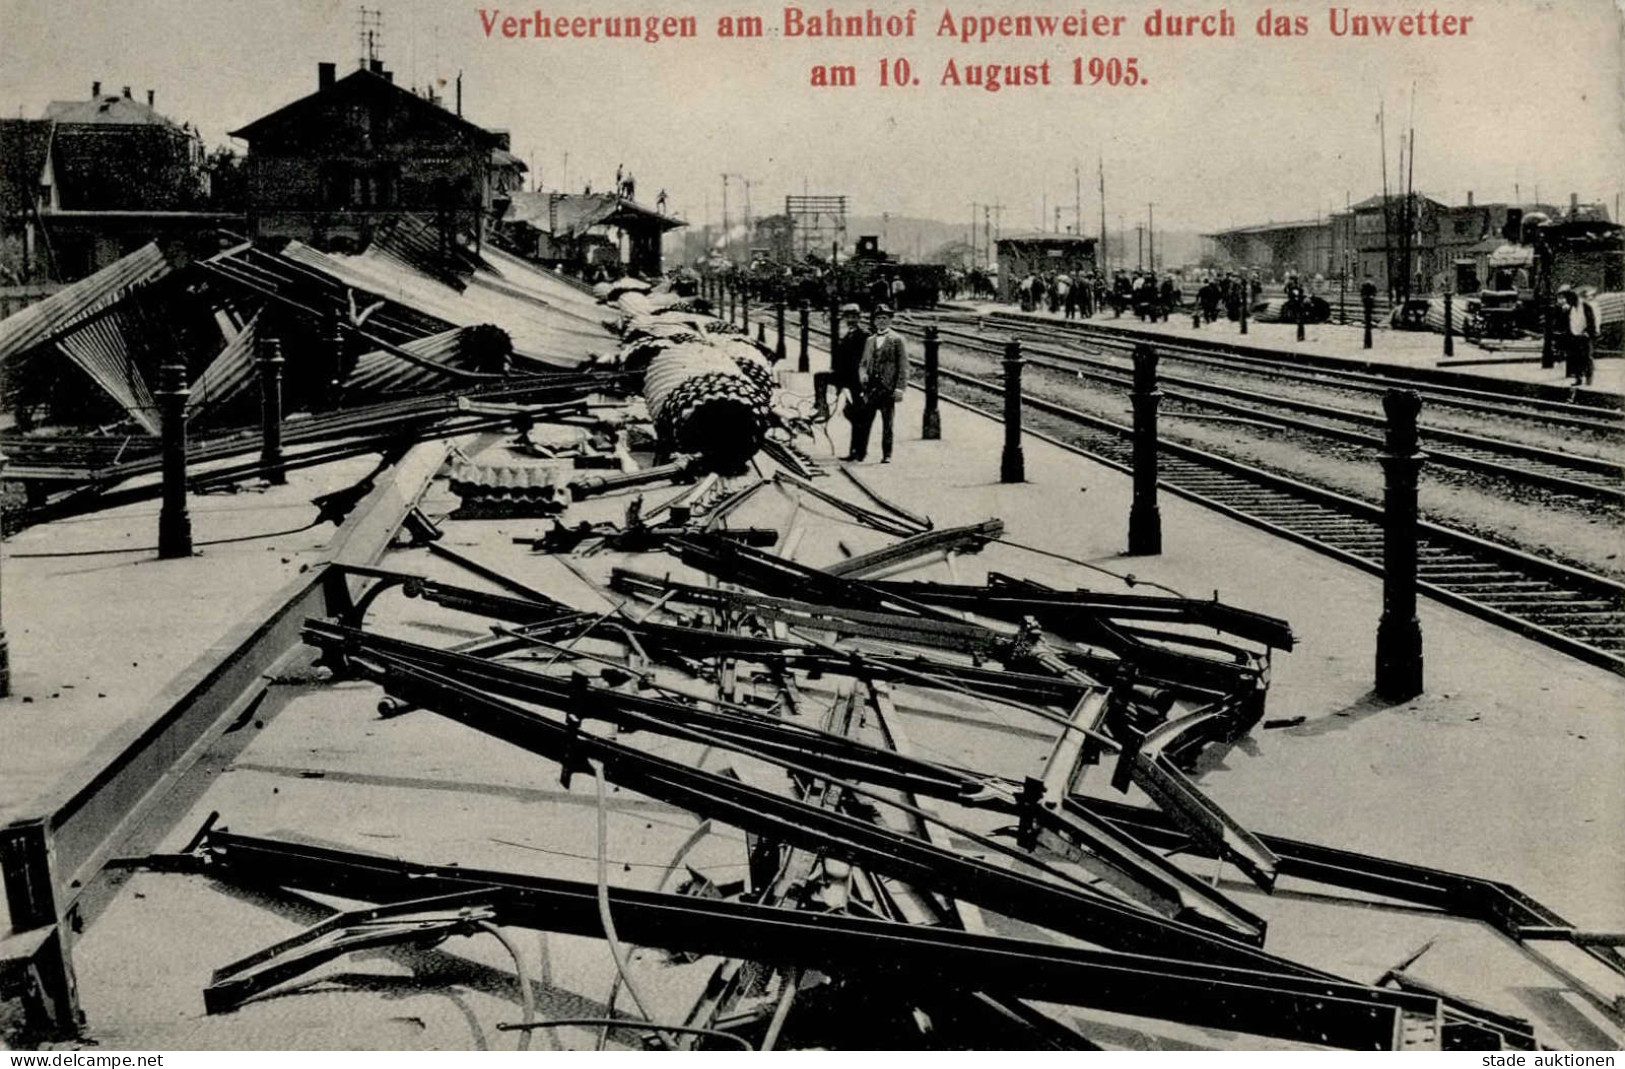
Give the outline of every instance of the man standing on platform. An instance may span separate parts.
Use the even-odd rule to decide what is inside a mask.
[[[1559,292],[1563,302],[1561,323],[1565,344],[1565,369],[1567,377],[1572,377],[1574,386],[1592,385],[1594,364],[1593,345],[1597,332],[1595,311],[1589,302],[1580,299],[1579,294],[1571,287],[1565,287]]]
[[[906,346],[901,336],[892,330],[892,311],[887,305],[879,305],[874,312],[874,334],[866,341],[859,367],[859,394],[854,406],[851,445],[846,461],[861,462],[865,459],[874,416],[878,413],[882,421],[882,463],[890,463],[893,449],[895,405],[902,401],[908,380],[908,362]]]
[[[858,370],[869,334],[861,325],[861,308],[855,303],[847,303],[841,307],[841,335],[831,356],[830,370],[814,374],[814,385],[816,397],[816,421],[823,422],[831,418],[829,404],[826,400],[826,389],[833,385],[836,403],[844,390],[855,408],[861,404]]]

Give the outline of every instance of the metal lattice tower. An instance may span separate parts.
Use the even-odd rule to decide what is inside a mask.
[[[359,7],[357,26],[359,51],[358,66],[363,69],[368,69],[373,62],[382,59],[383,43],[383,14],[381,9],[369,8],[363,5]]]
[[[847,199],[846,195],[786,195],[786,213],[792,224],[792,242],[799,241],[803,258],[810,251],[824,249],[832,240],[844,244],[846,233]]]

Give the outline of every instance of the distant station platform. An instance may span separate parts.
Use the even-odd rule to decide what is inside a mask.
[[[1587,930],[1625,927],[1625,880],[1616,861],[1625,819],[1615,786],[1625,741],[1625,680],[1446,608],[1423,602],[1427,693],[1389,705],[1370,693],[1381,581],[1169,495],[1162,498],[1163,555],[1124,557],[1130,478],[1031,433],[1025,437],[1026,483],[1000,483],[1000,424],[945,403],[941,441],[919,441],[921,395],[916,389],[899,408],[896,462],[855,467],[874,490],[943,527],[1002,517],[1009,542],[900,577],[979,584],[994,570],[1064,587],[1122,593],[1151,584],[1289,619],[1298,644],[1274,657],[1265,723],[1232,745],[1209,747],[1199,764],[1200,787],[1247,828],[1512,883]],[[375,685],[290,678],[264,712],[243,718],[241,750],[212,774],[161,846],[177,851],[212,814],[232,830],[418,861],[592,880],[597,812],[591,775],[561,785],[557,766],[422,710],[383,718]],[[514,1038],[495,1025],[518,1018],[510,960],[495,940],[471,940],[339,959],[299,986],[219,1015],[205,1014],[201,993],[214,969],[321,920],[332,902],[292,895],[267,901],[191,875],[133,872],[74,949],[89,1039],[105,1047],[172,1049],[323,1047],[500,1049]],[[84,699],[45,696],[66,682],[154,695],[163,676],[124,681],[126,662],[181,667],[233,623],[224,617],[159,628],[192,592],[244,612],[333,547],[316,531],[170,563],[143,556],[7,563],[28,597],[7,602],[12,632],[68,626],[48,607],[53,589],[74,589],[76,599],[147,591],[148,625],[106,636],[79,679],[37,646],[13,650],[28,711],[6,702],[7,738],[40,769],[28,777],[0,775],[0,807],[20,813],[42,784],[91,759],[97,737],[138,729]],[[1269,950],[1368,983],[1403,964],[1407,975],[1533,1022],[1540,1042],[1572,1049],[1617,1048],[1625,1038],[1595,1003],[1625,995],[1620,980],[1571,947],[1519,947],[1481,925],[1425,910],[1309,894],[1287,880],[1268,898],[1228,866],[1205,864],[1218,886],[1269,920]],[[451,550],[590,614],[614,611],[604,581],[615,566],[703,581],[664,554],[541,555],[514,539],[542,535],[547,520],[463,519],[442,475],[421,500]],[[719,885],[745,874],[743,837],[675,807],[615,788],[608,799],[609,880],[614,887],[670,888],[672,858]],[[912,753],[1022,776],[1039,774],[1055,733],[1043,722],[1017,723],[976,704],[910,694],[897,697],[897,727]],[[774,486],[750,498],[729,523],[778,529],[783,553],[820,568],[889,541],[808,495]],[[607,1015],[616,971],[599,940],[524,932],[520,951],[535,963],[539,1017]],[[302,495],[348,485],[359,473],[351,466],[311,469],[311,485],[199,506],[199,538],[299,526]],[[491,636],[484,621],[412,598],[382,597],[368,622],[391,636],[445,646]],[[1104,1046],[1209,1047],[1226,1041],[1222,1033],[1052,1008],[1085,1037]],[[630,965],[656,992],[652,1015],[672,1021],[700,995],[716,959],[691,963],[643,952]],[[152,534],[151,509],[94,531],[81,524],[46,524],[11,548],[105,549]],[[499,593],[501,589],[425,550],[395,546],[380,566]],[[762,774],[754,763],[671,742],[661,752],[751,782]],[[846,428],[838,417],[808,449],[835,493]],[[568,522],[618,519],[634,495],[623,493],[572,505]],[[500,439],[458,440],[467,457],[500,463],[508,449]],[[1145,806],[1145,797],[1111,790],[1104,769],[1091,774],[1089,791]],[[811,394],[810,376],[780,373],[786,394]],[[564,1033],[567,1046],[590,1045],[594,1031]],[[133,717],[147,704],[128,698],[112,706]]]
[[[1070,321],[1156,333],[1177,340],[1219,341],[1240,348],[1285,353],[1295,352],[1359,363],[1388,364],[1407,368],[1452,371],[1466,377],[1482,377],[1565,388],[1573,381],[1565,375],[1561,357],[1553,368],[1542,368],[1538,344],[1520,343],[1518,348],[1482,349],[1457,336],[1452,357],[1443,355],[1443,335],[1427,331],[1407,331],[1379,328],[1373,331],[1373,347],[1363,349],[1363,327],[1352,320],[1347,326],[1334,322],[1305,325],[1305,339],[1297,341],[1295,324],[1249,321],[1247,335],[1240,334],[1239,324],[1225,319],[1193,329],[1188,309],[1184,315],[1174,314],[1166,321],[1145,322],[1128,313],[1116,318],[1109,313]],[[1625,392],[1625,360],[1607,357],[1596,360],[1592,391],[1616,394]],[[981,315],[1002,314],[1065,322],[1064,314],[1045,311],[1021,312],[1019,306],[988,302],[957,302],[953,305]]]

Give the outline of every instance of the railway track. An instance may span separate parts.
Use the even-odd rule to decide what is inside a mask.
[[[1422,439],[1434,465],[1498,477],[1588,499],[1625,504],[1625,468],[1613,461],[1423,424]],[[1166,399],[1376,450],[1383,448],[1384,417],[1376,414],[1158,372],[1159,387]],[[1022,350],[1029,364],[1071,374],[1127,391],[1132,385],[1132,372],[1110,361],[1033,345]],[[992,356],[1003,352],[999,344],[985,337],[951,327],[940,330],[944,344]]]
[[[1420,589],[1424,595],[1591,663],[1625,675],[1625,584],[1435,523],[1422,521],[1418,549]],[[1372,573],[1381,575],[1384,533],[1382,507],[1165,439],[1160,445],[1159,486],[1169,492]],[[1132,427],[1028,395],[1024,400],[1028,430],[1059,446],[1125,472],[1132,471]],[[942,395],[945,400],[1002,419],[1003,383],[939,368]]]
[[[1418,546],[1420,587],[1428,596],[1617,673],[1625,674],[1625,585],[1424,520]],[[1162,442],[1159,485],[1173,493],[1376,574],[1382,574],[1383,525],[1380,507],[1186,446]],[[1047,417],[1048,429],[1038,431],[1055,443],[1126,472],[1131,471],[1131,428],[1044,400],[1027,397],[1023,407]],[[1002,385],[943,370],[944,396],[999,418],[1001,411]]]
[[[1505,383],[1501,389],[1435,381],[1433,369],[1417,369],[1371,363],[1349,368],[1348,361],[1293,351],[1274,355],[1257,349],[1199,337],[1183,338],[1090,322],[1045,322],[1014,313],[997,312],[984,318],[1019,337],[1083,342],[1102,350],[1128,352],[1139,342],[1156,345],[1166,361],[1175,361],[1232,373],[1252,373],[1268,379],[1377,395],[1398,385],[1417,390],[1427,405],[1612,435],[1625,434],[1625,411],[1618,400],[1601,393],[1581,401],[1557,396],[1568,391],[1537,384]],[[978,316],[950,313],[941,317],[944,322],[975,323]]]

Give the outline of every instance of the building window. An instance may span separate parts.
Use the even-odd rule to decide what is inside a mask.
[[[324,172],[322,195],[323,205],[329,208],[348,209],[386,208],[395,206],[398,188],[396,168],[393,164],[364,165],[334,165]]]

